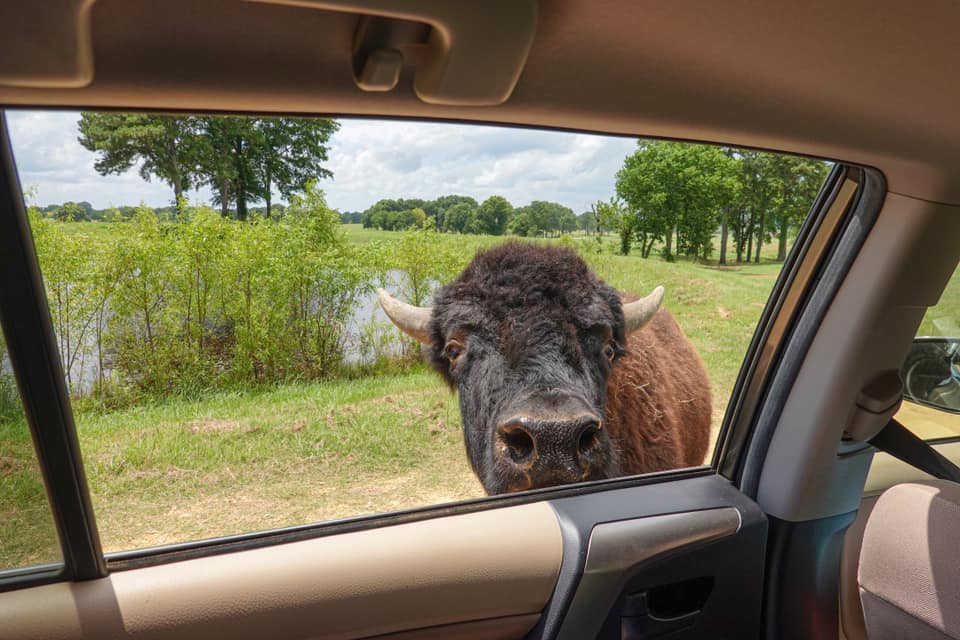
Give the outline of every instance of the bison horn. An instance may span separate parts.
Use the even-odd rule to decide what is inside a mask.
[[[430,344],[429,329],[429,322],[433,310],[429,307],[419,307],[405,303],[393,297],[382,288],[378,288],[377,293],[379,304],[393,323],[406,334],[423,344]]]
[[[664,294],[664,287],[658,286],[647,296],[639,300],[622,305],[625,321],[625,333],[629,334],[642,328],[649,322],[660,308]]]

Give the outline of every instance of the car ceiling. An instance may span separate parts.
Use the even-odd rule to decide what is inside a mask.
[[[412,77],[420,60],[415,47],[408,49],[399,83],[393,91],[374,93],[359,90],[352,74],[353,42],[361,11],[388,4],[412,15],[438,2],[406,0],[324,2],[305,0],[95,0],[58,0],[30,10],[29,3],[3,3],[0,22],[21,36],[0,47],[0,80],[9,69],[54,67],[70,56],[81,56],[87,23],[92,47],[92,77],[67,86],[23,86],[23,82],[0,84],[0,103],[12,106],[106,107],[437,118],[523,124],[729,143],[833,158],[877,167],[886,174],[890,191],[938,202],[960,203],[960,163],[955,162],[960,141],[960,83],[955,81],[960,58],[954,27],[960,22],[960,5],[950,0],[930,0],[921,6],[894,1],[734,1],[719,3],[618,0],[554,0],[539,2],[533,43],[511,96],[497,106],[459,106],[424,103],[414,93]],[[490,71],[478,55],[459,80],[468,83]],[[502,24],[510,24],[510,2],[484,4]],[[484,45],[494,53],[501,39],[491,37]],[[63,36],[73,29],[80,45]],[[447,3],[447,12],[469,3]],[[317,9],[344,4],[348,10]]]

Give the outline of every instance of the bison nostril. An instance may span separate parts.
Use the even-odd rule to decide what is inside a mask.
[[[600,427],[599,423],[594,423],[587,427],[582,431],[579,439],[578,448],[580,454],[587,454],[594,446],[598,440],[600,431]]]
[[[524,430],[519,428],[501,431],[501,438],[507,449],[509,455],[516,464],[528,462],[534,451],[534,443],[531,435]]]

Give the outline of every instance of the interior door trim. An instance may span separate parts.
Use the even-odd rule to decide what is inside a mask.
[[[489,620],[496,633],[525,624],[521,635],[534,626],[553,592],[561,564],[563,542],[557,515],[547,502],[412,523],[119,572],[97,580],[58,583],[10,592],[0,598],[1,637],[17,638],[95,640],[110,638],[266,638],[345,640],[442,627],[434,637],[442,637],[443,626]]]
[[[736,534],[740,530],[742,519],[738,508],[725,507],[684,513],[677,513],[598,524],[591,531],[583,574],[567,615],[568,619],[576,620],[577,625],[564,625],[557,640],[575,640],[585,637],[594,637],[601,627],[631,574],[641,567],[674,552]]]

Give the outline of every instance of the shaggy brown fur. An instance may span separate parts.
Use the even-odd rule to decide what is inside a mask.
[[[437,293],[431,314],[426,358],[459,395],[465,443],[470,464],[490,494],[699,465],[706,454],[711,416],[709,383],[701,360],[670,314],[662,310],[642,329],[627,337],[621,294],[598,278],[578,254],[570,250],[529,244],[507,243],[478,254],[460,276]]]
[[[670,313],[661,309],[648,325],[628,338],[627,355],[615,364],[608,381],[605,421],[625,475],[659,471],[703,464],[707,452],[711,415],[711,402],[708,378],[703,363]]]

